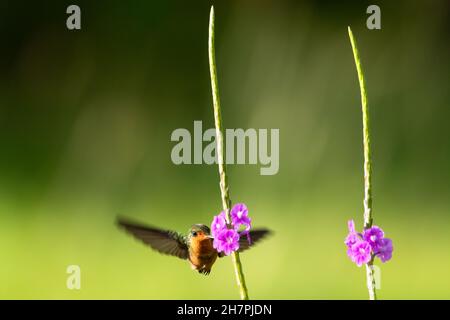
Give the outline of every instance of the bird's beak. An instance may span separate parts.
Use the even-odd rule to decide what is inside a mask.
[[[214,239],[214,237],[210,235],[209,235],[207,236],[206,237],[206,238],[213,239]]]

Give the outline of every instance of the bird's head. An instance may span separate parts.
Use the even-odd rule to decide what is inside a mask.
[[[195,224],[189,229],[188,236],[189,242],[194,241],[199,241],[203,240],[207,238],[212,238],[210,234],[210,229],[208,226],[201,224]]]

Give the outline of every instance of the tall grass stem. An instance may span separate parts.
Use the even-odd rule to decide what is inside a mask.
[[[231,217],[230,213],[231,203],[227,176],[226,171],[226,165],[224,159],[224,153],[223,132],[221,110],[219,90],[218,85],[216,64],[215,55],[215,39],[214,26],[215,20],[214,11],[214,7],[211,7],[210,15],[208,47],[210,72],[212,92],[216,133],[216,137],[218,164],[219,170],[220,186],[223,210],[225,211],[227,223],[231,225]],[[235,251],[231,254],[237,282],[240,292],[240,296],[242,300],[248,300],[249,298],[242,266],[240,259],[239,252]]]
[[[372,185],[371,176],[372,172],[371,155],[370,126],[369,108],[364,75],[355,38],[350,27],[348,27],[348,32],[353,52],[353,54],[357,71],[360,89],[362,110],[363,130],[364,167],[364,229],[369,229],[372,225],[373,220],[372,213]],[[370,300],[376,300],[376,293],[375,272],[372,259],[366,266],[367,288],[368,286],[369,296]]]

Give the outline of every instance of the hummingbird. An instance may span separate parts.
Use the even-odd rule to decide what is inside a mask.
[[[202,274],[209,275],[212,267],[218,258],[224,257],[224,252],[218,252],[213,246],[214,239],[211,235],[210,228],[203,224],[193,224],[186,235],[170,230],[165,230],[158,228],[133,222],[119,217],[117,221],[118,226],[153,249],[163,254],[174,256],[189,261],[192,269],[197,271]],[[244,236],[239,239],[239,252],[245,251],[271,232],[267,229],[257,229],[249,231],[249,238]]]

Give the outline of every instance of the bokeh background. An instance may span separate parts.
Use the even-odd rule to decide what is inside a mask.
[[[372,121],[374,219],[394,241],[394,259],[381,266],[381,290],[377,291],[380,299],[450,298],[450,195],[449,62],[450,5],[449,1],[380,1],[383,30],[371,31],[365,27],[369,2],[231,1],[75,1],[82,9],[82,31],[66,30],[68,1],[0,1],[0,299],[66,299],[95,298],[156,299],[233,299],[239,297],[230,258],[219,260],[208,278],[191,271],[185,261],[156,254],[115,227],[114,220],[118,214],[158,226],[183,231],[194,223],[208,223],[221,209],[217,167],[205,165],[174,165],[170,160],[172,131],[177,128],[193,129],[193,120],[202,120],[205,128],[214,126],[207,55],[207,34],[210,4],[216,5],[216,48],[224,123],[227,128],[280,128],[280,170],[276,176],[260,176],[259,165],[232,165],[228,167],[232,201],[247,203],[255,226],[266,226],[276,231],[272,237],[241,256],[251,299],[366,299],[365,271],[349,261],[343,241],[347,231],[346,221],[352,217],[362,229],[363,170],[361,113],[358,83],[346,26],[351,25],[358,42],[367,82]],[[81,290],[66,289],[66,267],[72,264],[81,266]]]

